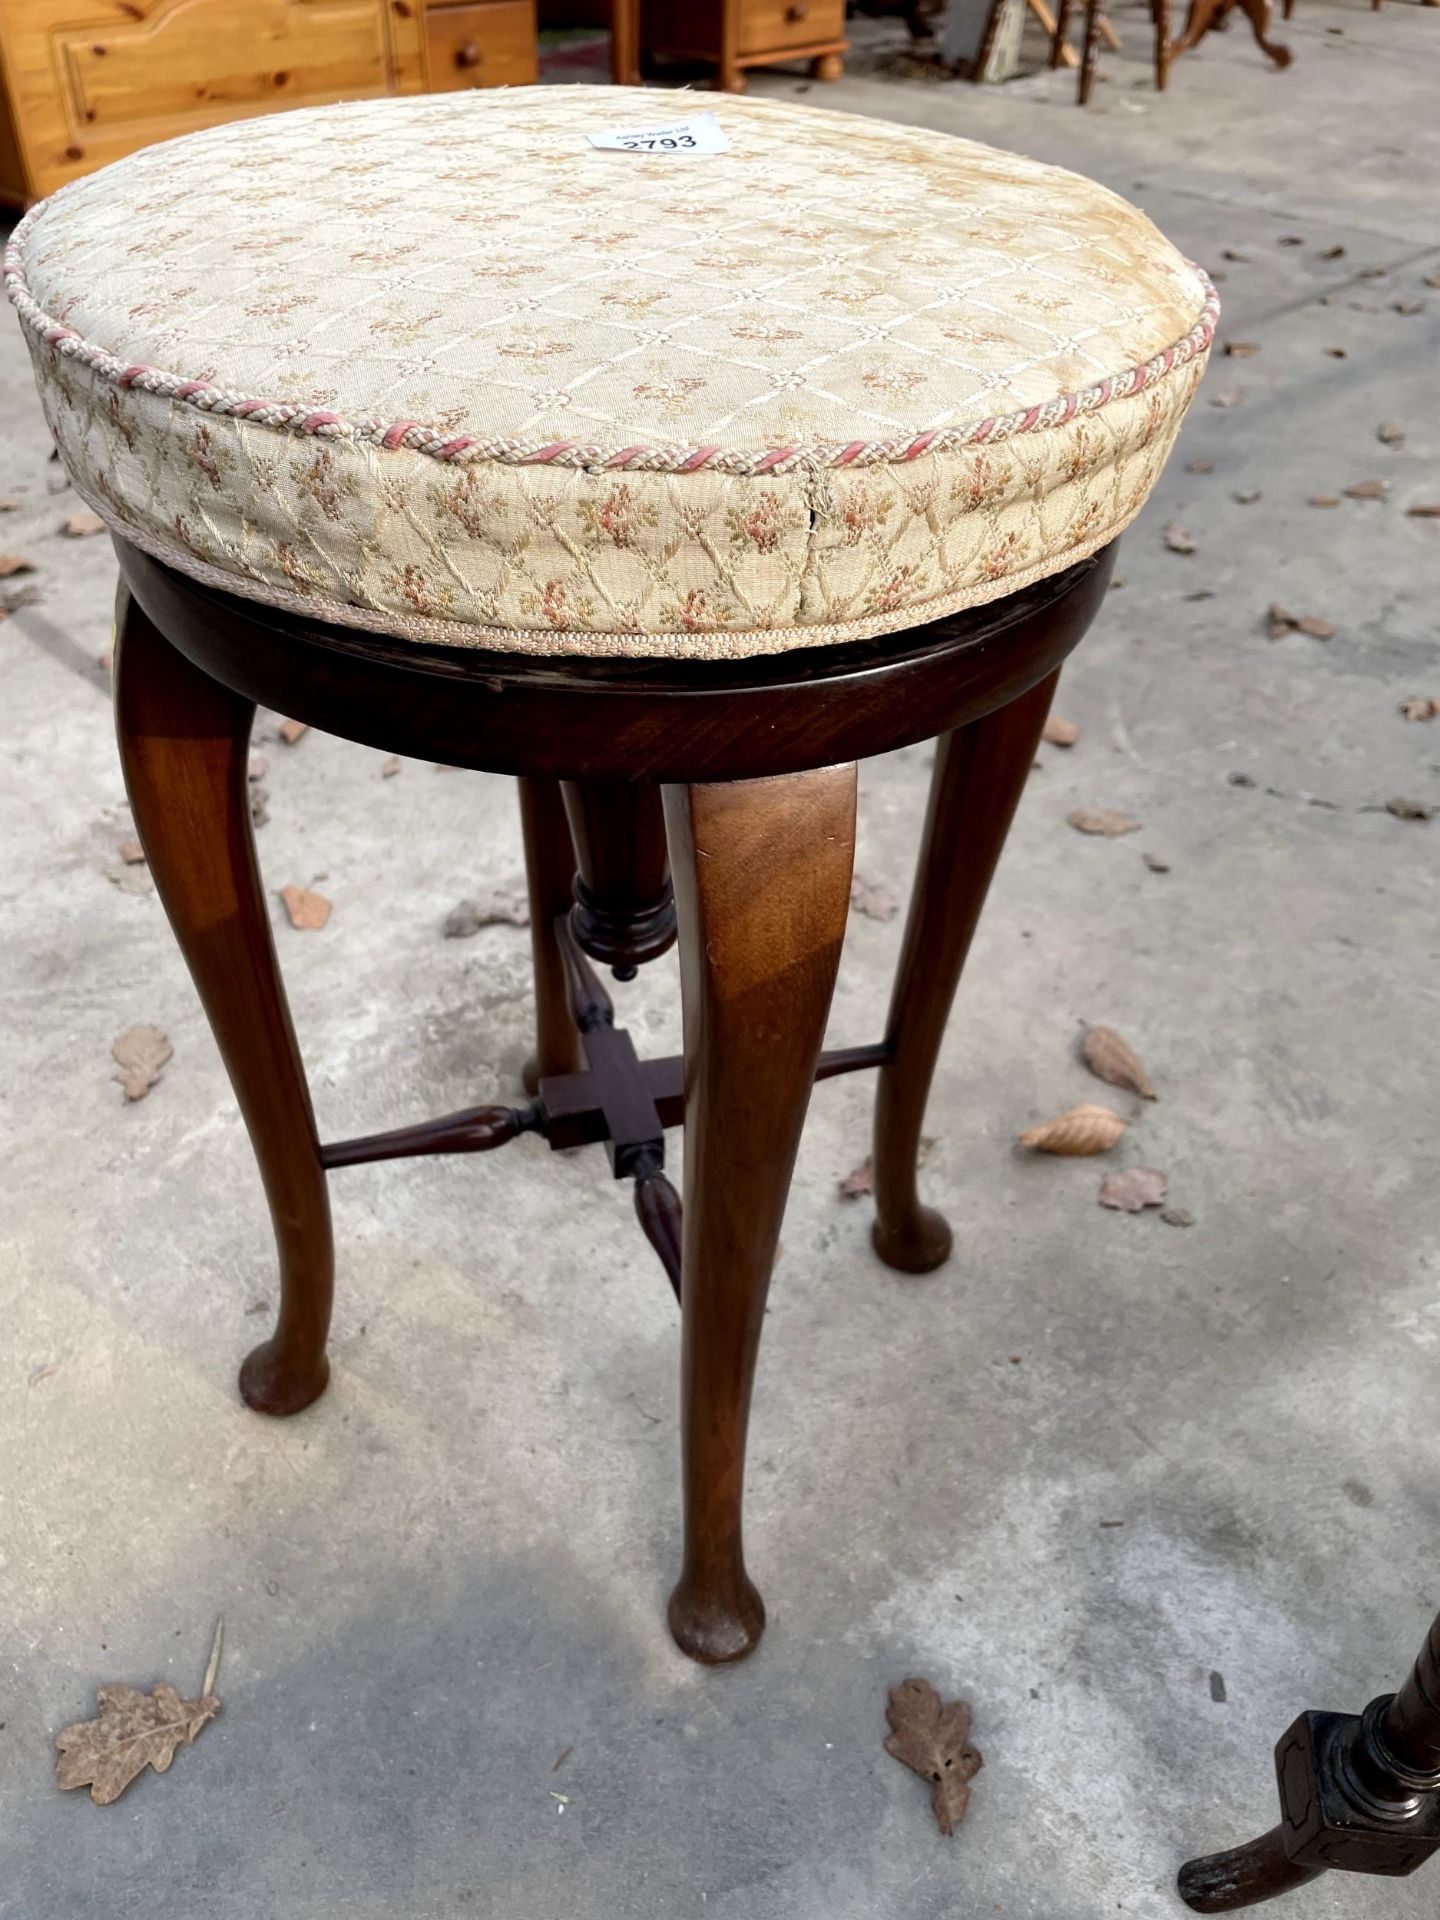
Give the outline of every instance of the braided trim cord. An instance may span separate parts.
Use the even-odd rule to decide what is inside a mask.
[[[371,443],[385,449],[405,448],[450,465],[554,466],[573,469],[679,473],[704,470],[740,476],[782,475],[791,471],[901,464],[925,455],[1003,441],[1020,434],[1046,431],[1141,391],[1209,350],[1220,311],[1217,291],[1201,269],[1194,268],[1206,293],[1200,315],[1186,335],[1148,359],[1075,393],[1060,393],[1045,402],[963,426],[934,430],[910,437],[786,447],[726,448],[710,445],[630,445],[606,448],[573,440],[486,438],[445,432],[419,422],[347,418],[313,405],[242,395],[221,386],[156,367],[126,362],[47,314],[31,295],[23,266],[23,241],[30,224],[48,203],[42,202],[17,225],[4,255],[4,291],[25,325],[58,355],[78,362],[118,389],[145,392],[214,414],[322,439]]]

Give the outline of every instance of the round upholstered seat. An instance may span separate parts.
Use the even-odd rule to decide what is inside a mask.
[[[52,433],[80,492],[127,541],[200,580],[256,600],[395,635],[517,652],[730,657],[877,636],[999,597],[1071,565],[1113,539],[1139,511],[1166,457],[1206,360],[1217,312],[1213,289],[1132,206],[1078,175],[932,132],[749,99],[711,97],[729,150],[679,159],[595,149],[586,134],[675,117],[676,94],[540,88],[367,102],[230,124],[145,150],[57,193],[19,224],[6,259],[7,289],[25,324]]]

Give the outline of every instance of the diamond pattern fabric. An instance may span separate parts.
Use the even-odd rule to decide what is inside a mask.
[[[673,158],[592,149],[585,133],[675,118],[677,95],[566,86],[379,100],[229,124],[145,150],[64,189],[22,221],[7,252],[6,287],[25,324],[48,419],[75,486],[118,533],[173,566],[238,594],[381,632],[509,651],[731,657],[894,632],[1010,592],[1094,552],[1130,522],[1153,486],[1202,371],[1215,325],[1214,291],[1137,210],[1086,178],[962,140],[803,107],[708,95],[730,145],[726,154]]]

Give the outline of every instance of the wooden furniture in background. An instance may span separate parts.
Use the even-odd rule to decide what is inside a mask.
[[[23,206],[127,153],[204,126],[274,110],[393,94],[533,82],[537,74],[534,0],[175,0],[4,0],[0,7],[0,201]]]
[[[746,68],[807,60],[813,77],[826,81],[840,79],[846,50],[844,0],[647,0],[644,9],[645,51],[651,55],[706,60],[717,66],[716,86],[723,91],[744,92]]]
[[[1157,90],[1165,91],[1174,58],[1196,46],[1207,30],[1238,4],[1250,22],[1254,38],[1264,53],[1282,68],[1292,63],[1291,49],[1268,38],[1274,0],[1191,0],[1185,28],[1179,38],[1171,38],[1171,0],[1150,0],[1155,33],[1154,69]],[[1105,0],[1084,0],[1084,30],[1078,91],[1079,105],[1088,104],[1096,78],[1099,39],[1104,38],[1113,49],[1119,46],[1104,12]],[[1073,0],[1060,0],[1054,24],[1050,68],[1075,64],[1076,56],[1068,41]],[[1285,0],[1285,18],[1289,18],[1293,0]]]

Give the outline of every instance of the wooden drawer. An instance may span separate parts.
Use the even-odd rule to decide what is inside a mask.
[[[536,21],[533,0],[480,0],[476,3],[427,7],[425,17],[429,90],[436,91],[488,86],[532,84],[538,78]]]
[[[739,51],[741,58],[790,48],[813,47],[844,41],[844,0],[740,0]]]

